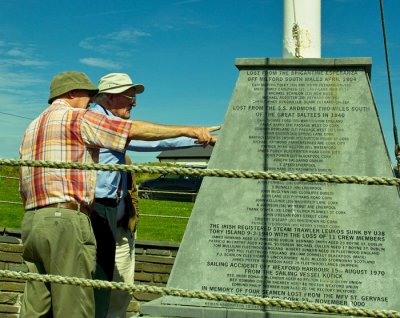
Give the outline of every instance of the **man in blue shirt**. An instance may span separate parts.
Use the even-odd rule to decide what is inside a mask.
[[[95,203],[92,223],[97,243],[97,260],[96,279],[133,282],[134,268],[134,234],[132,229],[120,224],[128,210],[124,199],[127,195],[127,173],[115,171],[98,171],[95,195]],[[136,106],[136,95],[144,92],[144,86],[140,84],[134,84],[129,76],[124,73],[110,73],[101,78],[98,86],[99,92],[95,99],[96,103],[91,109],[96,112],[102,113],[110,117],[129,119],[131,109]],[[108,310],[108,317],[124,317],[131,298],[128,293],[120,291],[111,291],[107,289],[96,289],[95,293],[96,307],[96,317],[104,317]],[[128,145],[127,150],[138,151],[157,151],[195,146],[195,139],[182,137],[158,141],[145,141],[135,140]],[[106,149],[100,149],[99,163],[108,164],[125,164],[125,154]],[[216,135],[209,143],[214,144],[216,139]],[[112,301],[109,305],[110,293]]]

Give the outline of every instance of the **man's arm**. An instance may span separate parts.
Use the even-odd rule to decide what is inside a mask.
[[[175,149],[179,149],[186,148],[194,146],[202,146],[196,143],[196,139],[185,137],[175,137],[177,138],[172,138],[161,140],[153,141],[135,140],[131,140],[127,148],[127,150],[139,152],[154,152]]]
[[[213,137],[210,133],[220,129],[220,126],[205,127],[197,126],[185,126],[163,125],[155,124],[147,122],[134,120],[136,121],[132,121],[132,125],[131,130],[129,136],[130,139],[139,140],[147,140],[151,141],[178,137],[185,136],[191,138],[196,139],[196,143],[205,146],[215,141],[215,137]]]

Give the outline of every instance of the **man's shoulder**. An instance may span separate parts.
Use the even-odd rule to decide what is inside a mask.
[[[88,109],[88,111],[92,111],[96,113],[99,113],[108,117],[114,118],[112,117],[118,118],[114,116],[113,115],[113,114],[105,109],[104,107],[98,104],[92,104]]]
[[[104,111],[100,105],[96,104],[91,104],[88,110],[98,113],[104,113]]]

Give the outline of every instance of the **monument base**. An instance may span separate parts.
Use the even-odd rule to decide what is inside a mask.
[[[141,305],[141,311],[140,312],[142,317],[161,318],[167,317],[182,318],[311,318],[309,317],[318,318],[336,318],[343,317],[342,315],[322,314],[307,312],[280,311],[267,309],[265,310],[252,310],[212,307],[203,307],[176,305],[169,305],[163,304],[163,297],[148,303]]]

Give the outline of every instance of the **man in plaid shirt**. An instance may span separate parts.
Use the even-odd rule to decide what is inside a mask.
[[[93,202],[97,170],[63,169],[33,167],[20,167],[20,190],[26,212],[22,223],[23,257],[30,272],[86,278],[91,278],[96,266],[96,244],[89,218]],[[154,140],[183,136],[194,138],[201,144],[207,145],[212,139],[211,132],[220,127],[174,126],[167,126],[138,121],[129,121],[111,118],[91,111],[87,109],[92,96],[97,93],[97,88],[83,72],[66,72],[56,75],[52,80],[50,86],[49,107],[29,125],[25,133],[20,150],[20,159],[86,163],[98,162],[99,148],[107,148],[124,153],[126,146],[131,139]],[[20,317],[94,317],[94,308],[93,289],[76,286],[27,281]]]

